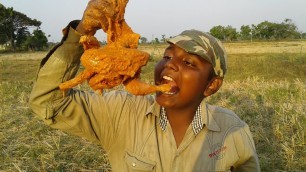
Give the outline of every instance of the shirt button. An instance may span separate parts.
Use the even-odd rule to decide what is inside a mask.
[[[132,166],[135,167],[136,165],[135,161],[134,163],[133,161]]]

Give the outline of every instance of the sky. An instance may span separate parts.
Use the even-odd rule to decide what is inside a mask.
[[[218,25],[225,26],[229,25],[239,30],[242,25],[256,25],[264,21],[279,23],[283,22],[287,18],[292,19],[297,26],[299,31],[306,32],[306,0],[149,0],[129,0],[126,9],[125,17],[126,21],[133,30],[149,40],[156,38],[161,38],[163,34],[167,37],[174,36],[187,29],[195,29],[207,32],[213,27]],[[61,40],[61,31],[70,21],[81,18],[89,0],[0,0],[0,3],[7,7],[13,7],[15,11],[22,12],[32,19],[36,19],[42,22],[41,29],[47,35],[51,35],[48,39],[53,42],[57,42]],[[96,35],[98,39],[102,41],[106,38],[105,33],[99,31]]]

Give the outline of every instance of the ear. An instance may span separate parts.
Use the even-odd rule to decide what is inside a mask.
[[[204,92],[204,97],[207,97],[217,92],[222,85],[223,81],[223,78],[218,77],[214,77],[216,78],[213,78],[207,86],[207,87]]]

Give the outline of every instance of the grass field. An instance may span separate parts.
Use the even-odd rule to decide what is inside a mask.
[[[229,54],[228,62],[229,68],[224,84],[219,92],[212,96],[207,101],[233,110],[244,120],[249,124],[255,142],[261,165],[262,171],[306,171],[306,147],[305,143],[306,121],[306,96],[305,92],[306,86],[306,41],[301,41],[289,42],[264,42],[242,43],[225,43],[226,50]],[[100,147],[77,137],[69,135],[63,132],[51,129],[32,114],[27,104],[32,85],[41,59],[48,52],[0,54],[0,155],[0,171],[112,171],[107,160],[107,156]],[[139,48],[150,53],[151,58],[146,67],[143,68],[142,79],[147,82],[152,82],[154,65],[162,55],[165,45],[147,45]]]

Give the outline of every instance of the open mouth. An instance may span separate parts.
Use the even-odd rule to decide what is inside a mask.
[[[171,90],[167,92],[164,92],[164,94],[173,95],[179,92],[179,88],[174,80],[169,76],[163,76],[162,79],[161,84],[167,84],[171,86]]]

